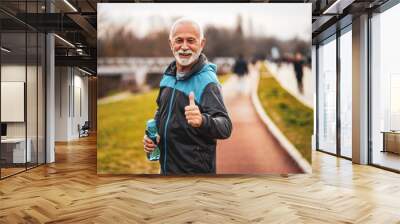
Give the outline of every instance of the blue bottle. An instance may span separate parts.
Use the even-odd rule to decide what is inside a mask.
[[[151,119],[147,121],[146,130],[146,134],[153,142],[153,143],[157,144],[157,130],[156,121],[153,119]],[[160,151],[158,145],[151,153],[147,153],[147,157],[149,161],[158,161],[160,157]]]

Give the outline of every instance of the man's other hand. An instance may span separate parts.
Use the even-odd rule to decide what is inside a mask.
[[[196,106],[194,98],[195,98],[194,93],[192,92],[190,92],[189,97],[189,105],[185,107],[185,114],[187,122],[193,127],[197,128],[201,126],[202,122],[202,115],[198,107],[199,106]]]
[[[144,151],[147,153],[151,153],[157,146],[158,145],[154,144],[152,140],[146,135],[144,135],[143,141],[144,147]],[[157,144],[159,143],[160,139],[160,138],[157,134]]]

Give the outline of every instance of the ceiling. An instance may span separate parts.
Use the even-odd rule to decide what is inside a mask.
[[[1,0],[0,5],[0,15],[1,27],[3,32],[18,32],[27,28],[43,32],[55,32],[60,38],[56,37],[56,65],[73,65],[82,67],[95,73],[97,64],[96,56],[97,48],[96,44],[97,22],[97,3],[148,2],[183,2],[178,0],[172,1],[158,0],[150,1],[128,0],[124,1],[110,0],[47,0],[47,8],[45,0],[34,1],[16,0]],[[255,0],[251,1],[233,0],[229,2],[258,2],[281,3],[312,3],[312,24],[313,40],[325,35],[324,33],[338,21],[348,16],[353,16],[361,12],[375,8],[388,0],[290,0]],[[208,0],[197,1],[190,2],[219,2],[217,1]]]

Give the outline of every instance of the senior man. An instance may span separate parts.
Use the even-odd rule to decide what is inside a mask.
[[[160,88],[157,100],[158,107],[155,115],[159,136],[157,144],[161,151],[160,160],[161,175],[198,174],[207,173],[216,174],[216,149],[217,139],[226,139],[231,135],[232,124],[227,112],[221,93],[221,87],[216,75],[216,65],[208,62],[206,57],[202,52],[206,42],[202,28],[196,21],[188,18],[181,18],[175,22],[171,28],[169,36],[169,44],[175,59],[167,68],[160,83]],[[157,145],[144,135],[144,151],[148,153],[154,150]]]

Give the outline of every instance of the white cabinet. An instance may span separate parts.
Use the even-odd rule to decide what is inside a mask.
[[[6,139],[2,139],[1,142],[2,146],[5,146],[12,149],[12,163],[20,163],[31,162],[32,160],[32,155],[31,150],[32,146],[32,142],[30,138],[27,138],[27,149],[25,152],[25,138],[8,138]]]

